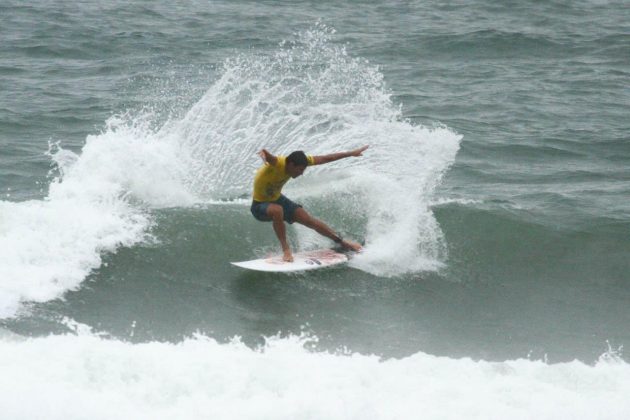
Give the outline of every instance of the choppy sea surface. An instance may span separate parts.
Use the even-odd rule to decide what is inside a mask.
[[[624,349],[630,342],[630,9],[626,1],[314,2],[246,1],[22,2],[5,0],[0,5],[0,412],[8,419],[191,419],[204,418],[269,419],[413,419],[417,418],[626,419],[630,416],[630,361]],[[244,271],[228,264],[280,251],[271,225],[254,221],[249,211],[253,176],[262,147],[281,155],[299,149],[315,155],[348,150],[369,143],[364,156],[312,168],[286,186],[284,193],[345,236],[365,241],[365,251],[345,266],[290,276]],[[294,251],[330,246],[329,240],[295,224],[287,230]]]

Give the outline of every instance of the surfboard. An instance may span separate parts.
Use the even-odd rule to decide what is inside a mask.
[[[346,263],[349,259],[349,255],[332,249],[320,249],[316,250],[294,253],[294,262],[289,262],[283,261],[282,255],[278,255],[254,260],[238,262],[231,262],[232,265],[242,268],[256,271],[275,272],[294,272],[311,270],[334,266],[340,264]]]

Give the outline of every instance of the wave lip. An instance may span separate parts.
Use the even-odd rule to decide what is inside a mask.
[[[0,317],[7,317],[15,315],[22,301],[44,302],[61,296],[65,291],[75,289],[92,269],[101,265],[101,251],[112,251],[120,245],[135,243],[148,222],[144,216],[129,212],[119,204],[112,204],[116,209],[96,205],[92,203],[70,200],[32,201],[20,203],[0,202],[0,213],[5,224],[0,240],[0,279]]]
[[[0,201],[0,217],[3,222],[0,233],[0,317],[4,318],[16,315],[21,303],[26,301],[43,302],[61,297],[65,291],[76,289],[92,270],[101,266],[103,253],[115,251],[120,246],[130,246],[150,239],[148,231],[153,222],[146,208],[167,206],[176,203],[190,203],[194,200],[177,181],[177,161],[171,146],[152,138],[148,132],[122,124],[115,118],[111,118],[107,129],[102,134],[88,137],[80,156],[52,144],[50,154],[60,173],[51,183],[46,199],[21,202]]]

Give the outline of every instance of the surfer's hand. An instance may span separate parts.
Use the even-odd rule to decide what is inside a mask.
[[[369,145],[366,145],[362,147],[351,151],[349,153],[350,156],[357,157],[362,156],[362,154],[365,150],[369,148]]]
[[[277,161],[277,160],[276,156],[275,156],[265,149],[262,149],[258,154],[262,159],[265,162],[271,165],[275,165]]]

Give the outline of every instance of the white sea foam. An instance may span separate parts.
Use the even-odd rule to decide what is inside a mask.
[[[12,420],[45,418],[51,420],[132,418],[138,420],[219,418],[224,419],[501,419],[589,419],[627,419],[630,415],[630,365],[615,357],[603,357],[593,366],[578,362],[551,364],[523,359],[500,362],[489,362],[433,356],[420,352],[406,358],[385,360],[360,354],[334,354],[305,350],[305,337],[271,338],[262,349],[252,350],[237,340],[224,345],[204,336],[193,337],[177,344],[155,342],[134,344],[97,336],[85,331],[77,335],[58,335],[41,338],[16,339],[12,336],[0,336],[0,411],[3,417]]]

